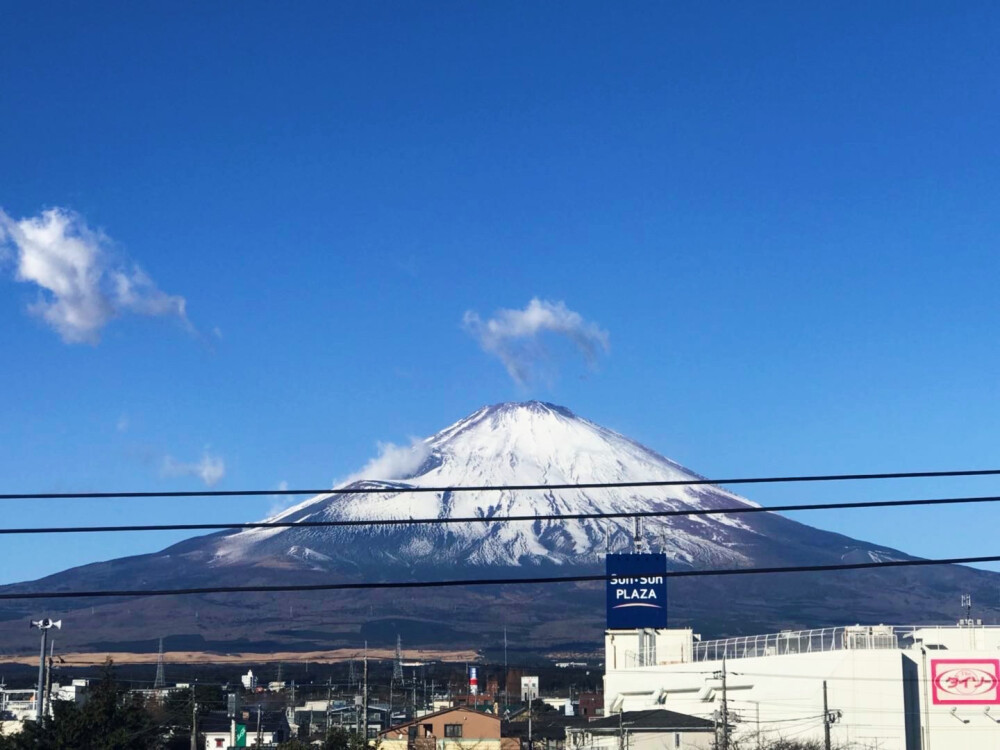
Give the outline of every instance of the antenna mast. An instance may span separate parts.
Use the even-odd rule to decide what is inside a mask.
[[[393,681],[403,681],[404,677],[401,650],[401,636],[397,633],[397,638],[393,676]]]
[[[641,554],[643,545],[642,536],[642,525],[640,516],[634,519],[634,554]]]
[[[153,685],[154,689],[159,689],[165,687],[164,660],[164,653],[163,638],[160,636],[159,641],[157,667]]]

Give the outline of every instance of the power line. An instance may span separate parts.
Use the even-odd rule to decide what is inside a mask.
[[[166,596],[229,593],[260,593],[390,589],[443,588],[451,587],[532,584],[551,584],[606,581],[610,576],[594,574],[590,575],[501,578],[484,578],[431,581],[350,582],[324,584],[300,584],[257,586],[221,586],[172,589],[73,591],[0,593],[0,600],[134,597],[143,596]],[[631,576],[663,576],[669,578],[708,577],[739,575],[842,571],[897,567],[917,567],[943,565],[1000,562],[1000,555],[972,557],[896,560],[860,563],[844,563],[820,565],[717,569],[681,571],[634,571]]]
[[[541,520],[571,520],[699,516],[786,512],[844,509],[858,509],[892,507],[911,507],[966,504],[978,504],[1000,502],[1000,495],[873,501],[848,501],[829,503],[807,503],[766,506],[747,505],[737,507],[553,514],[535,514],[441,518],[343,519],[324,521],[275,521],[218,523],[115,525],[89,526],[0,528],[0,535],[63,533],[97,533],[163,531],[189,531],[247,529],[414,525],[427,525],[473,523],[533,522]]]
[[[977,470],[961,470],[814,475],[672,480],[544,484],[417,487],[397,483],[395,486],[374,486],[310,489],[223,490],[152,492],[29,493],[14,493],[0,494],[0,500],[140,498],[329,495],[385,494],[502,491],[531,491],[585,489],[600,489],[716,485],[880,480],[895,479],[1000,476],[1000,469]],[[366,480],[366,483],[392,484],[375,480]]]

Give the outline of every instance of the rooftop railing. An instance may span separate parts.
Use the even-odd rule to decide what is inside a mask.
[[[852,626],[796,631],[784,631],[777,633],[721,639],[694,643],[693,658],[695,662],[733,659],[854,649],[858,650],[891,649],[899,648],[899,630],[912,634],[913,628],[898,629],[892,626]]]

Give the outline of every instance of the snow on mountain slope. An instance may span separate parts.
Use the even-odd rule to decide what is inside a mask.
[[[619,434],[573,414],[565,408],[538,402],[488,406],[409,448],[410,454],[397,463],[418,467],[401,475],[358,479],[341,486],[393,489],[389,492],[316,496],[269,519],[293,521],[373,520],[421,518],[501,518],[505,516],[639,511],[750,505],[748,501],[722,489],[708,486],[537,491],[407,492],[412,487],[491,486],[700,479],[695,473]],[[551,520],[392,526],[366,526],[249,530],[217,538],[213,565],[293,563],[320,569],[370,563],[506,566],[533,564],[597,563],[605,551],[630,549],[633,534],[631,519],[559,519]],[[683,565],[746,564],[748,537],[760,536],[750,516],[699,516],[644,520],[645,541]]]

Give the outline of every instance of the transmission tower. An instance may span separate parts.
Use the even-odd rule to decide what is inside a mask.
[[[393,673],[393,681],[397,681],[401,682],[404,678],[401,649],[401,636],[397,633],[397,640]]]
[[[159,640],[158,654],[157,667],[153,687],[157,689],[165,687],[164,660],[163,639],[162,636]]]

